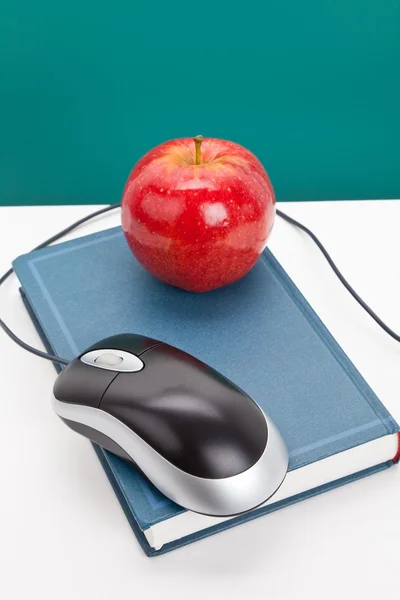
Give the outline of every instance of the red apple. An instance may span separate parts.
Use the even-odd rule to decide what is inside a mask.
[[[233,142],[199,136],[195,138],[184,138],[165,142],[147,153],[134,167],[125,186],[122,201],[122,227],[131,250],[140,263],[154,276],[171,285],[195,292],[204,292],[236,281],[251,269],[264,249],[275,219],[275,201],[273,189],[267,174],[259,160],[248,150]]]

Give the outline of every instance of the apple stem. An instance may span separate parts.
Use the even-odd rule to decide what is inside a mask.
[[[193,138],[195,143],[195,164],[200,166],[201,162],[201,144],[203,140],[204,139],[202,135],[199,135]]]

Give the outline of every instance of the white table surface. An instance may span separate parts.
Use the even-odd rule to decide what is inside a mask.
[[[157,558],[149,559],[143,554],[100,465],[89,443],[67,429],[51,410],[49,398],[55,375],[52,365],[21,350],[0,331],[0,443],[1,475],[0,514],[0,596],[5,599],[157,599],[185,600],[261,598],[286,599],[399,598],[400,504],[400,468],[394,468],[290,507]],[[400,332],[400,201],[281,204],[281,208],[311,227],[317,233],[352,284],[387,323]],[[391,413],[400,422],[400,345],[384,334],[343,289],[314,244],[306,236],[278,219],[269,246]],[[13,259],[69,223],[95,209],[83,206],[79,207],[0,207],[0,269],[5,270]],[[15,276],[0,289],[0,313],[23,339],[39,347],[40,343],[20,300]],[[118,224],[118,213],[78,229],[74,237]]]

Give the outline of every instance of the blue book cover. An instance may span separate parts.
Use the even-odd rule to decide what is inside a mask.
[[[291,476],[292,495],[271,500],[260,508],[235,518],[223,520],[210,517],[192,530],[186,524],[181,538],[152,545],[150,532],[158,525],[179,517],[179,523],[188,523],[187,511],[165,497],[132,465],[95,445],[96,450],[134,531],[147,555],[159,554],[323,491],[390,466],[396,453],[394,439],[399,427],[268,249],[248,275],[235,284],[204,294],[193,294],[163,284],[148,274],[132,256],[121,229],[117,227],[20,256],[13,265],[21,284],[27,307],[46,345],[56,354],[71,359],[100,339],[119,333],[138,333],[175,345],[214,367],[247,392],[273,419],[285,439],[290,454],[289,475],[308,467],[307,473],[313,473],[312,466],[330,457],[355,449],[383,438],[392,438],[384,453],[377,451],[377,462],[357,467],[354,473],[343,473],[337,469],[333,481],[314,478],[314,486],[306,490],[293,484],[295,477]]]

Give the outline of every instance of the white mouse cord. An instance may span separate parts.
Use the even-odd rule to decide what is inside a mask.
[[[298,228],[311,237],[311,238],[318,247],[341,282],[353,297],[361,306],[387,334],[400,343],[400,336],[387,326],[356,292],[343,276],[325,248],[313,232],[305,226],[291,217],[279,210],[275,211],[279,217]],[[67,365],[71,362],[66,359],[41,351],[33,347],[26,343],[13,333],[0,317],[0,326],[7,335],[18,345],[29,352],[37,356],[62,365]],[[77,227],[95,217],[120,207],[121,203],[117,203],[96,211],[80,219],[39,245],[33,250],[37,250],[47,246],[58,240]],[[14,272],[11,267],[7,272],[0,277],[0,285]]]

